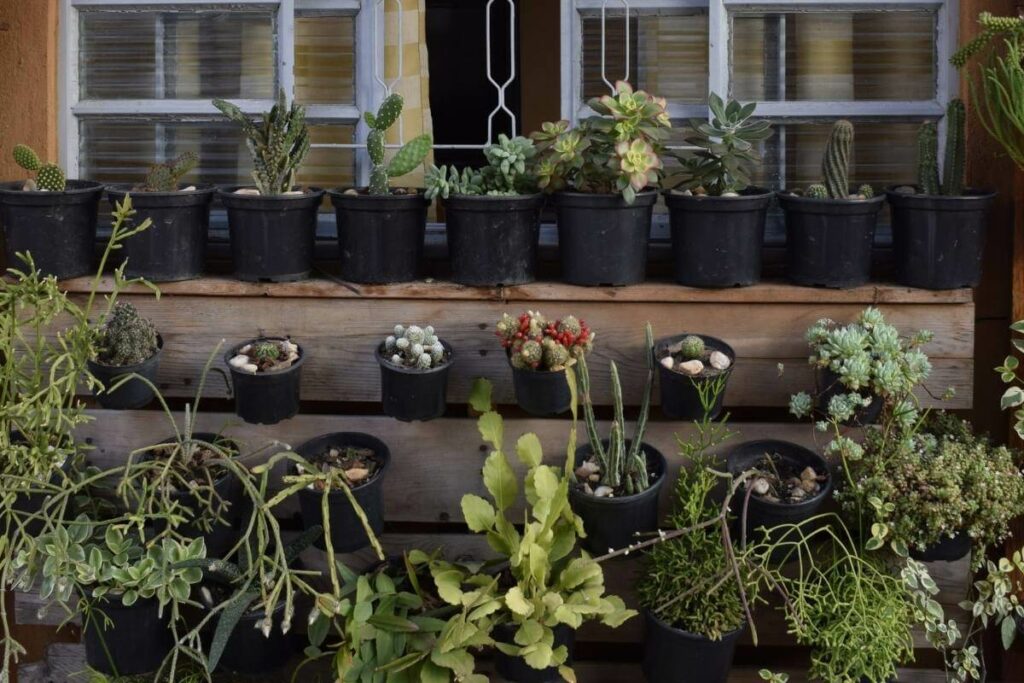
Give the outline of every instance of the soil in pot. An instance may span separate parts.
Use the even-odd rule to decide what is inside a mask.
[[[551,667],[544,669],[536,669],[528,665],[522,658],[506,655],[495,648],[494,655],[495,667],[499,675],[507,681],[514,683],[554,683],[563,681],[557,667]],[[572,657],[575,640],[575,630],[563,624],[559,624],[553,628],[554,638],[553,649],[562,646],[567,647],[569,654],[566,665],[572,666]],[[496,641],[510,644],[514,644],[514,637],[517,627],[502,623],[494,628],[494,637]]]
[[[22,191],[24,181],[0,183],[0,223],[3,229],[7,267],[26,268],[16,254],[20,252],[31,252],[36,268],[44,275],[52,275],[60,280],[92,273],[94,269],[98,212],[98,204],[104,188],[100,183],[80,180],[68,180],[64,192]]]
[[[98,393],[94,392],[97,400],[103,408],[117,410],[142,408],[150,403],[155,396],[153,388],[142,379],[134,378],[122,384],[112,392],[108,390],[117,384],[123,376],[135,374],[147,380],[156,387],[160,358],[163,346],[162,336],[157,334],[157,350],[151,357],[140,363],[126,366],[107,365],[102,357],[88,361],[88,371],[102,383],[104,390]]]
[[[126,274],[130,277],[142,277],[154,282],[176,281],[196,278],[202,275],[205,260],[211,203],[217,189],[211,185],[187,185],[175,192],[148,192],[120,185],[107,186],[107,194],[111,203],[121,202],[130,191],[133,207],[139,212],[136,218],[139,222],[147,218],[153,222],[150,228],[125,240],[118,259],[127,260]]]
[[[155,598],[140,599],[130,607],[125,607],[118,596],[113,596],[107,601],[92,601],[89,614],[84,617],[84,638],[87,665],[104,674],[124,676],[143,674],[157,670],[174,645],[174,637],[169,625],[170,609],[164,610],[163,617],[159,616],[159,603]]]
[[[660,451],[646,443],[640,443],[647,462],[649,486],[645,491],[629,495],[621,486],[617,489],[601,484],[601,467],[593,458],[592,450],[589,444],[577,448],[575,459],[575,480],[569,491],[570,504],[574,512],[583,520],[586,537],[580,542],[592,555],[599,555],[634,544],[639,541],[637,534],[657,531],[659,521],[658,506],[660,492],[664,482],[667,465],[666,459]],[[632,441],[626,440],[627,453]]]
[[[774,193],[760,188],[749,188],[741,193],[728,196],[694,195],[671,191],[665,193],[665,203],[669,210],[675,280],[680,284],[697,287],[716,288],[753,285],[760,281],[766,212]]]
[[[534,281],[540,224],[540,213],[544,203],[543,194],[505,197],[473,196],[455,196],[445,199],[447,244],[454,282],[472,286],[493,286],[522,284]]]
[[[444,350],[440,359],[431,367],[425,368],[407,365],[402,356],[388,353],[385,342],[378,347],[375,355],[380,367],[382,401],[384,413],[401,421],[427,421],[443,416],[446,409],[448,380],[454,356],[451,346],[443,340],[438,340]]]
[[[650,683],[725,683],[728,679],[737,642],[744,631],[744,627],[724,634],[720,640],[712,640],[704,636],[675,628],[658,618],[649,610],[644,610],[646,630],[642,668],[646,680]]]
[[[292,417],[299,412],[301,380],[301,369],[305,359],[305,354],[302,348],[287,338],[275,337],[264,337],[247,341],[225,354],[225,361],[228,365],[231,373],[236,414],[248,423],[261,424],[273,424]]]
[[[721,388],[710,407],[710,418],[715,419],[722,410],[726,385],[731,375],[736,356],[732,347],[720,339],[706,335],[682,334],[657,341],[653,350],[659,368],[661,412],[670,419],[697,420],[704,416],[704,406],[701,399],[702,390],[705,394],[713,391],[717,382],[721,382]]]
[[[571,192],[560,192],[553,197],[557,212],[559,248],[563,280],[571,284],[593,286],[608,285],[619,286],[639,283],[645,279],[648,247],[653,207],[657,199],[657,191],[649,190],[637,194],[633,204],[627,204],[620,195],[590,194]]]
[[[426,215],[430,202],[424,196],[423,191],[412,188],[393,188],[390,195],[368,195],[366,188],[340,191],[333,190],[329,193],[336,212],[341,278],[348,281],[367,284],[385,284],[411,281],[419,278],[426,225]]]
[[[317,217],[324,191],[317,188],[308,188],[284,195],[262,196],[252,188],[229,188],[218,191],[220,200],[227,210],[234,274],[239,280],[281,282],[305,279],[312,270]]]
[[[375,535],[380,535],[384,522],[382,492],[384,475],[390,462],[390,451],[383,442],[370,435],[352,432],[342,432],[320,436],[299,446],[296,451],[321,471],[340,471],[341,479],[351,490],[356,500],[362,508]],[[369,545],[369,539],[364,528],[343,491],[331,491],[328,496],[330,536],[334,552],[354,552]],[[323,483],[299,490],[299,500],[303,521],[306,528],[316,525],[329,526],[324,522],[322,511]],[[316,542],[317,547],[325,550],[326,544],[322,538]]]
[[[965,532],[961,531],[953,536],[944,536],[937,542],[921,551],[915,548],[910,548],[910,556],[916,560],[923,562],[934,562],[939,561],[954,562],[970,554],[972,547],[971,537]]]

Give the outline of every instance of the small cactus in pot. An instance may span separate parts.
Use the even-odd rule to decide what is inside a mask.
[[[938,164],[939,133],[937,122],[927,121],[922,124],[918,131],[917,145],[918,183],[916,190],[921,194],[936,196],[962,196],[964,192],[964,179],[965,145],[964,141],[965,109],[963,101],[957,98],[949,101],[946,118],[947,130],[944,154],[945,154],[941,182]],[[913,189],[903,185],[900,191]]]
[[[158,349],[158,336],[156,328],[150,320],[140,315],[135,306],[128,302],[119,302],[114,307],[109,318],[100,329],[99,350],[96,360],[105,365],[119,367],[136,365],[152,357]]]
[[[372,164],[368,191],[370,195],[381,196],[390,194],[390,180],[410,173],[425,160],[431,149],[432,139],[429,134],[423,134],[409,141],[398,150],[389,162],[385,163],[385,138],[387,130],[398,121],[401,115],[404,103],[402,96],[396,93],[390,95],[382,102],[376,114],[367,111],[363,117],[370,128],[367,138],[367,150]]]
[[[850,191],[849,168],[854,138],[854,125],[847,120],[838,120],[833,126],[823,154],[821,170],[824,182],[811,184],[802,194],[808,199],[851,200],[866,200],[875,197],[874,189],[869,184],[861,184],[852,195]],[[798,189],[794,194],[801,194]]]
[[[448,354],[443,344],[436,334],[433,326],[428,325],[424,327],[413,325],[406,327],[400,324],[395,326],[393,334],[384,339],[382,355],[393,365],[408,368],[414,368],[422,370],[429,370],[445,363],[448,359]]]
[[[30,178],[26,181],[23,189],[27,191],[38,191],[63,192],[66,187],[66,177],[64,172],[58,165],[51,163],[43,163],[35,151],[27,145],[21,144],[15,146],[13,153],[14,160],[22,168],[36,174],[34,179]]]
[[[152,165],[144,182],[133,189],[137,191],[150,192],[176,192],[182,178],[193,170],[198,165],[199,159],[195,152],[187,151],[170,161]]]
[[[453,359],[453,352],[450,346],[439,338],[432,326],[395,325],[393,332],[377,347],[377,357],[381,372],[381,391],[384,413],[403,421],[427,421],[441,416],[445,413],[447,402],[447,382]]]

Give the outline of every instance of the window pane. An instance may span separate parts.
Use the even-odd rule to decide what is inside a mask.
[[[82,11],[80,23],[80,74],[82,99],[203,99],[212,97],[263,99],[274,97],[276,64],[275,21],[273,12],[190,10],[186,12],[128,12]]]
[[[708,28],[706,12],[680,15],[630,15],[629,80],[638,87],[674,102],[701,103],[705,101],[708,81]],[[584,99],[607,94],[609,90],[601,76],[601,17],[587,17],[582,20],[583,41],[582,45],[583,91]],[[605,24],[606,60],[605,74],[611,83],[626,76],[625,26],[622,17],[608,13]]]
[[[807,12],[784,14],[739,14],[734,16],[731,59],[733,96],[741,100],[932,100],[936,95],[935,50],[936,15],[933,11],[883,12]]]
[[[311,148],[298,174],[298,183],[328,189],[342,187],[350,187],[355,185],[355,151],[351,148]],[[350,124],[333,124],[329,125],[310,125],[311,144],[349,144],[353,142],[355,127]]]
[[[295,91],[297,101],[309,104],[355,104],[355,47],[354,22],[352,16],[300,16],[295,23]]]

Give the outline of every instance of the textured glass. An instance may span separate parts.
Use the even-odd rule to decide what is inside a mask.
[[[355,151],[351,148],[312,148],[298,173],[298,181],[302,184],[328,189],[353,186],[355,182]],[[310,125],[311,142],[325,144],[352,144],[354,135],[354,126],[346,124]]]
[[[295,22],[295,92],[297,101],[309,104],[355,104],[355,35],[354,22],[352,16],[299,16]]]
[[[629,81],[638,87],[674,102],[689,103],[704,103],[707,94],[708,72],[708,25],[706,13],[660,15],[644,14],[630,18]],[[601,62],[601,17],[584,17],[582,23],[583,38],[582,43],[583,96],[587,98],[608,94],[609,89],[602,79]],[[625,24],[622,17],[608,13],[605,24],[605,74],[612,84],[626,75]]]
[[[215,11],[192,9],[186,11],[82,11],[80,17],[80,95],[82,99],[204,99],[212,97],[255,99],[273,98],[275,91],[276,50],[274,13],[267,11]]]
[[[808,12],[784,14],[734,15],[731,45],[732,95],[741,100],[780,101],[815,100],[932,100],[936,95],[935,52],[936,14],[930,11],[893,11],[889,12]]]

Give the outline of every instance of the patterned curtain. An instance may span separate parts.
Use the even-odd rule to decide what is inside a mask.
[[[432,133],[432,119],[430,110],[428,60],[425,26],[425,0],[401,0],[401,42],[399,38],[399,5],[393,0],[386,0],[385,5],[384,48],[384,80],[389,83],[396,78],[400,78],[394,90],[403,96],[405,103],[401,126],[396,124],[389,132],[388,143],[398,143],[400,131],[403,139],[407,141],[423,133]],[[418,187],[423,186],[423,167],[397,181],[405,186]],[[399,51],[401,51],[401,74],[399,74]],[[434,157],[431,153],[428,157],[428,163]]]

